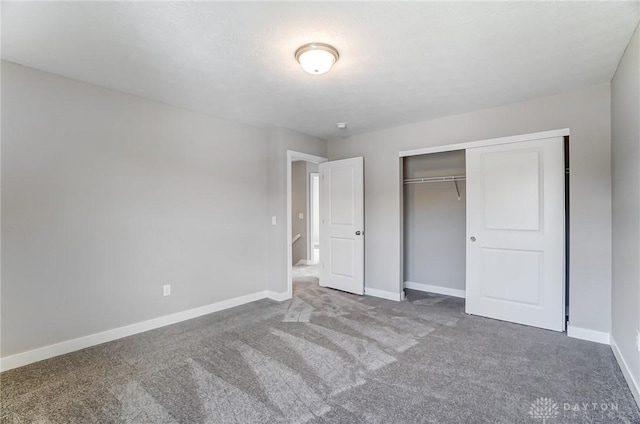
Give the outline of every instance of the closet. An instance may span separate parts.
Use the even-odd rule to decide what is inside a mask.
[[[464,150],[405,157],[403,166],[404,212],[404,279],[406,288],[461,297],[465,297],[466,243],[466,185],[465,154]]]
[[[456,146],[401,152],[403,188],[402,196],[403,218],[403,279],[405,288],[465,298],[465,313],[559,331],[565,328],[566,210],[565,150],[567,129],[548,132],[461,144]]]

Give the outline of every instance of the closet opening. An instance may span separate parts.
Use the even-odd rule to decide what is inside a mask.
[[[403,172],[403,262],[404,288],[409,289],[464,298],[466,281],[466,180],[465,149],[404,157],[402,166]]]

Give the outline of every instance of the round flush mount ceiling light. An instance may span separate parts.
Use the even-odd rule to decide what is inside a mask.
[[[303,70],[309,74],[318,75],[328,72],[339,57],[338,51],[333,47],[327,44],[314,42],[306,44],[298,48],[295,53],[295,58],[300,64]]]

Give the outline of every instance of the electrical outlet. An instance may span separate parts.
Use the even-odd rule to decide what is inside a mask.
[[[171,295],[171,285],[169,284],[167,284],[163,286],[163,296],[167,296]]]
[[[640,352],[640,330],[636,330],[636,347],[639,352]]]
[[[303,213],[299,213],[299,217],[298,215],[299,220],[303,220],[304,218],[304,217]]]
[[[276,224],[277,226],[277,220],[276,216],[272,216],[271,219],[271,225],[275,226]]]

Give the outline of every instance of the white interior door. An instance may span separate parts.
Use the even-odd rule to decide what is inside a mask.
[[[565,320],[564,303],[565,276],[564,167],[564,141],[562,137],[467,149],[466,154],[467,190],[467,228],[466,313],[473,314],[558,331],[564,331]]]
[[[363,158],[357,157],[348,159],[326,162],[319,164],[320,178],[320,285],[360,295],[364,294],[364,213]]]

